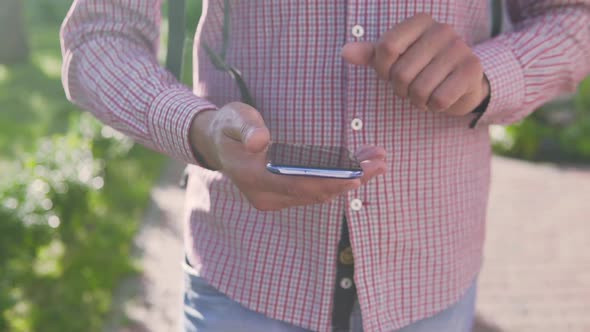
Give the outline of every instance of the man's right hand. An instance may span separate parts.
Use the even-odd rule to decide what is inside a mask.
[[[239,102],[235,102],[226,105],[217,111],[205,111],[196,116],[191,125],[190,143],[199,153],[210,168],[221,171],[228,176],[256,209],[266,211],[278,210],[290,207],[328,202],[342,193],[356,189],[374,177],[385,172],[386,166],[384,149],[372,146],[366,146],[357,151],[356,156],[360,161],[365,175],[360,179],[333,179],[277,175],[266,170],[266,151],[270,142],[270,134],[260,113],[250,106]]]

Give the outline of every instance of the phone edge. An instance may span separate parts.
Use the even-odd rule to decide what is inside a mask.
[[[347,179],[354,179],[362,177],[364,171],[360,170],[336,170],[322,169],[310,168],[298,167],[276,166],[270,163],[266,165],[267,170],[275,174],[285,175],[302,176],[308,176],[328,178]]]

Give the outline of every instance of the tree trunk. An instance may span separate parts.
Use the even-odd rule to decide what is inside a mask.
[[[27,61],[29,53],[28,41],[25,29],[24,15],[22,0],[0,0],[0,64],[9,64]]]

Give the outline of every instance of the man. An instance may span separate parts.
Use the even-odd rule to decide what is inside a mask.
[[[556,95],[573,90],[590,71],[590,0],[508,1],[515,31],[490,39],[487,0],[319,1],[205,1],[201,23],[194,44],[194,92],[188,90],[157,64],[156,55],[159,34],[160,0],[76,0],[63,26],[64,84],[68,97],[107,123],[149,147],[192,165],[187,190],[186,242],[188,287],[185,297],[185,319],[187,331],[329,331],[333,330],[376,331],[470,331],[473,316],[477,275],[481,265],[490,163],[488,124],[513,124]],[[265,151],[271,139],[280,142],[349,147],[362,162],[364,177],[359,180],[338,180],[274,175],[265,170]],[[240,71],[257,107],[240,102],[240,90],[233,77],[216,66],[216,56]]]

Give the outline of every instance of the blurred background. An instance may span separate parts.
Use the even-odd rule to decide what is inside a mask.
[[[0,0],[0,331],[174,331],[179,327],[182,276],[180,266],[182,255],[182,190],[176,185],[183,166],[143,148],[69,104],[64,95],[60,80],[61,58],[59,43],[59,27],[71,3],[66,0]],[[543,107],[523,122],[507,127],[491,127],[495,153],[485,264],[481,274],[476,332],[525,331],[590,331],[590,170],[590,79],[586,79],[574,95],[564,97]],[[186,31],[192,36],[200,14],[200,1],[190,0]],[[188,46],[183,81],[190,86],[190,50]],[[166,43],[166,23],[164,19],[162,44]]]

